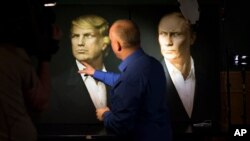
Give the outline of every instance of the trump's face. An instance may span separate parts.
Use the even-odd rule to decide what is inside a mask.
[[[97,29],[91,28],[81,28],[77,26],[74,26],[72,29],[71,37],[72,51],[73,55],[78,61],[83,62],[81,61],[88,62],[92,62],[96,60],[104,55],[104,51],[107,45],[104,43],[103,36],[101,36]]]
[[[164,58],[170,60],[168,61],[173,61],[186,55],[189,54],[190,50],[190,46],[192,45],[194,41],[194,37],[191,33],[189,26],[186,20],[176,15],[170,15],[162,18],[162,20],[160,22],[158,29],[158,40],[160,45],[162,56],[163,54]]]

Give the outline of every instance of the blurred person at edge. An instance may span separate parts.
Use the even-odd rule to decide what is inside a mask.
[[[1,19],[0,34],[0,107],[0,141],[33,141],[37,140],[37,132],[30,114],[32,112],[42,112],[48,105],[48,101],[50,94],[50,78],[49,63],[52,55],[58,51],[58,41],[60,37],[60,31],[54,26],[55,15],[52,14],[53,10],[43,7],[43,1],[33,0],[22,1],[14,0],[12,1],[6,1],[1,7],[0,15]],[[34,56],[38,63],[36,68],[32,63],[31,57]],[[12,10],[18,11],[16,13],[7,11]]]

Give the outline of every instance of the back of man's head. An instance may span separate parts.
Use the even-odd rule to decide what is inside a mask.
[[[126,19],[122,19],[114,22],[112,26],[114,30],[113,30],[115,33],[121,40],[123,47],[139,47],[140,45],[140,32],[138,27],[137,24],[130,20]]]

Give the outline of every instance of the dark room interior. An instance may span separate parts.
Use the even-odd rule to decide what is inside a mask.
[[[240,0],[235,1],[231,0],[185,0],[192,2],[198,1],[199,10],[199,17],[196,23],[196,43],[192,46],[191,51],[199,62],[205,66],[205,72],[208,72],[207,81],[212,81],[210,100],[212,101],[208,106],[212,112],[213,120],[208,119],[209,123],[205,121],[198,127],[194,125],[182,131],[181,127],[174,127],[173,134],[173,141],[185,140],[188,141],[218,141],[243,140],[249,136],[250,132],[250,69],[249,65],[250,49],[250,44],[249,40],[250,34],[250,25],[248,8],[246,1]],[[61,36],[58,50],[50,61],[51,80],[58,77],[72,64],[71,60],[73,59],[71,48],[71,21],[75,18],[81,15],[94,14],[104,17],[110,24],[119,19],[129,19],[134,21],[139,27],[141,34],[141,45],[145,52],[158,60],[163,59],[158,41],[158,24],[162,16],[166,13],[181,6],[179,2],[184,0],[86,0],[43,0],[47,3],[56,3],[56,5],[49,8],[54,12],[55,18],[55,24],[61,29]],[[45,110],[42,114],[30,113],[38,134],[38,141],[73,141],[84,140],[113,141],[122,140],[113,133],[108,131],[102,125],[92,124],[88,122],[66,121],[66,118],[72,115],[49,115],[49,110],[51,105],[50,104],[47,111]],[[117,67],[121,62],[111,50],[106,58],[108,66]],[[239,130],[246,129],[246,134],[242,136],[234,133]],[[189,13],[196,12],[195,9],[188,8]],[[204,110],[201,115],[209,112]],[[57,98],[51,97],[52,101]],[[68,104],[68,109],[72,106]],[[34,64],[38,63],[34,60]]]

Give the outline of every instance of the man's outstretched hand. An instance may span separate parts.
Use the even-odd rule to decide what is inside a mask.
[[[78,73],[83,74],[89,75],[92,76],[94,74],[95,70],[92,66],[85,62],[83,62],[83,65],[86,67],[82,69],[84,70],[79,70]]]

